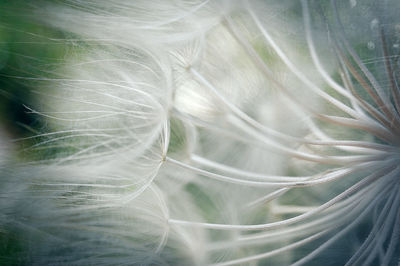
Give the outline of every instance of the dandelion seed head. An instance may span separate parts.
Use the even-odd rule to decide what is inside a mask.
[[[294,265],[335,263],[340,264],[376,264],[389,265],[398,259],[399,225],[399,166],[400,102],[398,79],[398,55],[394,48],[398,42],[396,18],[398,5],[378,2],[334,1],[323,3],[315,1],[288,2],[260,1],[140,1],[133,3],[122,1],[71,1],[47,4],[42,11],[46,16],[36,19],[73,36],[80,42],[63,62],[50,71],[55,77],[38,79],[43,82],[41,103],[26,107],[30,112],[40,115],[51,130],[29,138],[38,141],[29,148],[41,159],[14,168],[11,178],[4,176],[2,195],[9,199],[0,205],[5,212],[0,219],[7,229],[28,233],[26,245],[32,264],[85,265],[89,264],[230,265]],[[40,149],[47,151],[47,157],[38,153]]]

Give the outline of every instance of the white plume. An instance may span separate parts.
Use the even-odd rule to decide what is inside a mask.
[[[333,1],[329,2],[303,1],[87,1],[35,2],[28,16],[32,21],[63,32],[66,39],[47,39],[47,42],[61,42],[69,48],[58,64],[46,67],[47,76],[35,77],[38,99],[26,109],[40,116],[47,124],[45,132],[20,140],[36,142],[27,148],[23,163],[10,164],[2,176],[1,230],[6,234],[15,234],[21,246],[20,257],[29,265],[394,265],[399,258],[400,217],[399,148],[400,121],[399,54],[399,4],[395,1]]]

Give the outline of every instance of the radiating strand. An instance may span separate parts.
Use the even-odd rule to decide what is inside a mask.
[[[303,265],[312,259],[338,240],[346,234],[352,229],[360,223],[364,218],[375,206],[379,201],[381,201],[384,196],[386,196],[387,191],[392,188],[389,186],[385,186],[379,193],[379,194],[372,197],[370,203],[362,211],[351,223],[341,230],[328,240],[301,259],[292,264],[291,266],[298,266]]]
[[[398,245],[400,238],[400,208],[398,208],[396,212],[397,216],[394,222],[394,226],[392,232],[388,246],[381,265],[384,266],[390,265],[389,264],[393,257],[395,251],[398,246]]]
[[[337,157],[337,158],[326,156],[328,157],[324,157],[313,154],[309,154],[292,149],[284,146],[276,141],[272,140],[256,131],[245,123],[244,124],[241,120],[233,118],[229,120],[236,126],[254,137],[254,136],[261,140],[266,144],[277,151],[282,152],[300,159],[323,163],[332,164],[343,164],[344,161]],[[192,68],[190,70],[192,74],[196,76],[198,79],[215,93],[218,95],[218,91],[198,72]],[[240,117],[241,118],[248,123],[253,120],[243,113],[238,109],[228,102],[225,98],[221,96],[220,99],[224,101],[224,103],[228,105],[234,109],[236,114],[241,114]],[[361,159],[361,157],[352,158],[357,161]],[[346,162],[352,161],[348,156]]]
[[[267,258],[299,247],[304,245],[321,237],[330,231],[328,230],[323,230],[323,231],[316,233],[311,236],[301,240],[292,243],[285,246],[268,252],[250,256],[239,259],[223,262],[212,264],[209,265],[213,266],[217,266],[236,265],[244,263],[253,261]]]
[[[264,74],[266,74],[272,82],[276,85],[283,90],[282,91],[289,95],[291,94],[283,86],[273,78],[269,70],[263,61],[259,57],[252,47],[239,37],[239,33],[234,30],[233,24],[228,16],[226,19],[228,27],[232,33],[241,44],[248,53],[253,61],[255,61],[256,65],[260,67]],[[383,139],[387,139],[386,133],[387,135],[391,132],[382,127],[379,127],[379,125],[375,125],[372,127],[377,129],[370,131],[374,134],[376,134]],[[366,119],[365,115],[356,115],[352,115],[361,121],[360,122]],[[324,118],[325,117],[314,111],[310,110],[314,115]],[[366,122],[373,123],[369,118]],[[315,88],[319,90],[316,86],[312,84]],[[335,101],[341,103],[335,99],[332,100]],[[255,16],[254,14],[254,19],[258,19]],[[258,27],[262,27],[261,23]],[[366,127],[367,131],[370,128]],[[307,109],[308,107],[302,106]],[[330,97],[332,96],[326,95]],[[351,98],[352,99],[355,97]]]
[[[154,110],[159,108],[159,104],[154,106],[141,102],[135,101],[132,99],[123,98],[116,95],[104,92],[102,92],[98,90],[85,88],[75,85],[68,83],[62,83],[63,87],[63,89],[70,88],[74,89],[80,92],[84,92],[86,91],[94,95],[96,94],[110,98],[114,99],[120,102],[124,102],[129,104],[132,106],[138,107],[147,108],[151,110]],[[148,85],[151,89],[155,90],[158,88]],[[132,85],[129,81],[128,85]],[[149,93],[149,97],[153,97],[150,95]],[[117,83],[113,83],[111,84],[115,84]],[[135,85],[138,83],[134,83]],[[127,86],[125,87],[129,87],[131,86]],[[146,93],[145,91],[142,92]],[[155,98],[154,95],[153,98]],[[139,83],[142,84],[144,83]]]
[[[195,222],[182,220],[173,219],[169,219],[169,223],[177,225],[192,226],[206,228],[210,229],[225,230],[261,230],[270,229],[282,226],[291,224],[302,221],[316,214],[321,212],[334,205],[366,186],[380,179],[390,179],[397,175],[399,171],[398,167],[392,166],[376,171],[372,174],[357,183],[344,191],[330,200],[311,211],[297,216],[280,221],[263,224],[251,225],[218,224],[212,223]]]
[[[390,208],[389,213],[386,218],[381,228],[380,228],[376,238],[371,246],[372,251],[371,251],[366,259],[363,263],[368,266],[375,258],[377,253],[379,254],[380,248],[382,248],[384,244],[388,237],[390,229],[391,229],[394,222],[400,205],[400,193],[397,193],[397,197],[393,200],[391,210]],[[395,189],[399,190],[400,186],[399,187],[398,183]]]
[[[375,78],[362,62],[362,61],[349,43],[345,36],[344,29],[343,25],[339,16],[337,9],[336,1],[330,0],[333,7],[333,10],[336,21],[338,23],[343,42],[346,48],[358,66],[367,78],[374,88],[377,93],[379,97],[379,101],[382,101],[383,104],[381,106],[383,111],[385,111],[389,117],[396,117],[396,125],[399,125],[399,118],[398,114],[394,111],[394,107],[383,90],[378,83]]]
[[[346,222],[359,210],[361,198],[352,200],[348,206],[344,206],[340,211],[330,213],[306,223],[290,227],[266,232],[247,235],[242,236],[236,239],[230,240],[223,242],[218,242],[211,245],[208,249],[213,250],[217,250],[235,247],[254,245],[260,245],[277,241],[281,241],[285,239],[290,239],[300,237],[326,229],[332,228],[336,225],[341,225]]]
[[[301,177],[297,176],[275,176],[252,172],[243,170],[233,167],[215,162],[202,157],[195,154],[191,154],[190,157],[191,161],[200,165],[213,168],[230,174],[242,176],[249,178],[253,178],[257,180],[272,181],[289,181],[287,182],[294,181],[304,181],[310,177],[308,176]]]
[[[305,27],[306,39],[311,56],[315,66],[316,66],[317,70],[321,75],[330,87],[337,91],[339,93],[351,100],[357,103],[357,99],[344,88],[332,79],[325,70],[320,61],[315,48],[312,36],[311,29],[311,22],[308,5],[308,0],[302,0],[301,3],[302,4],[303,18]]]
[[[274,77],[269,69],[265,63],[254,49],[245,39],[235,28],[231,18],[227,16],[225,19],[227,27],[229,31],[249,55],[253,61],[268,78],[270,80],[279,88],[285,93],[290,95],[286,88],[278,81]],[[301,139],[290,137],[293,140],[302,143],[308,142]],[[288,135],[282,135],[284,134],[279,135],[274,133],[275,135],[283,139]],[[349,98],[353,101],[355,100],[354,97]],[[318,113],[312,111],[313,114]],[[366,118],[364,115],[364,119]],[[263,131],[266,132],[268,131]]]
[[[337,54],[337,49],[335,49],[335,54],[339,64],[339,68],[338,70],[342,81],[344,86],[348,91],[352,93],[355,98],[358,99],[358,103],[352,99],[350,100],[352,105],[355,110],[361,114],[366,115],[363,108],[360,97],[354,94],[354,85],[351,79],[350,74],[343,61]],[[338,48],[335,42],[334,43],[334,48]]]
[[[362,130],[368,132],[377,137],[381,139],[390,143],[397,143],[397,136],[393,134],[393,132],[380,125],[375,123],[373,124],[358,120],[354,119],[336,116],[332,116],[319,114],[315,114],[319,119],[346,127],[351,128]]]
[[[395,117],[389,112],[385,104],[373,90],[366,80],[361,76],[344,53],[337,48],[337,52],[339,57],[342,61],[344,65],[363,88],[371,97],[375,103],[378,107],[384,114],[383,114],[361,97],[356,90],[352,87],[352,93],[359,101],[364,108],[366,110],[374,117],[378,120],[389,129],[394,130],[398,132],[399,130],[399,126],[397,122]]]
[[[400,98],[399,87],[396,85],[394,73],[392,67],[387,43],[386,41],[386,37],[383,25],[380,25],[379,35],[380,35],[384,57],[384,61],[386,69],[386,72],[388,76],[390,85],[391,93],[391,95],[394,101],[396,109],[397,109],[397,115],[400,115]]]
[[[143,115],[144,114],[148,116],[148,112],[132,111],[126,110],[122,112],[103,111],[101,112],[106,114],[101,115],[93,116],[85,118],[78,118],[74,119],[70,118],[63,118],[51,115],[47,112],[40,112],[33,109],[27,106],[23,106],[27,109],[31,111],[31,113],[37,114],[44,117],[61,121],[74,122],[82,122],[86,121],[102,119],[111,117],[116,116],[125,115],[138,118],[144,118]]]
[[[285,187],[280,189],[279,189],[272,192],[245,205],[245,209],[249,208],[253,208],[256,207],[261,204],[265,204],[271,201],[280,197],[284,194],[293,189],[295,187]],[[332,209],[334,209],[337,207],[333,205]],[[338,206],[342,204],[338,202],[337,206]]]
[[[340,46],[335,35],[335,32],[332,28],[330,24],[326,20],[327,20],[324,16],[324,20],[325,20],[330,34],[334,35],[332,39],[334,48],[340,63],[343,69],[344,75],[342,78],[347,85],[349,90],[352,94],[360,102],[356,103],[351,99],[353,106],[356,106],[356,109],[359,109],[358,104],[360,104],[365,109],[372,115],[387,126],[388,128],[392,128],[392,124],[377,110],[371,105],[370,105],[361,97],[358,94],[354,89],[348,71],[348,69],[364,88],[373,99],[378,106],[385,106],[379,96],[375,94],[375,93],[369,85],[358,73],[353,66],[349,59],[344,54],[339,47]],[[387,112],[387,109],[383,109],[390,118],[391,114]]]
[[[380,231],[382,224],[384,224],[388,221],[387,219],[388,213],[391,207],[393,208],[393,198],[395,198],[398,193],[396,193],[396,186],[390,194],[386,201],[385,205],[381,211],[377,221],[374,223],[373,227],[369,233],[367,238],[363,241],[363,243],[347,262],[345,265],[346,266],[352,265],[356,263],[364,256],[371,254],[372,244],[376,239],[377,235],[381,233]]]
[[[207,79],[196,70],[194,68],[190,68],[190,73],[192,73],[195,77],[198,80],[204,85],[220,100],[236,115],[241,119],[255,128],[267,134],[280,139],[291,142],[296,141],[302,141],[301,139],[293,137],[267,127],[261,124],[257,121],[250,117],[238,108],[225,97],[220,93],[218,91]]]
[[[156,196],[156,197],[159,202],[159,206],[164,216],[165,221],[169,220],[169,211],[167,203],[161,190],[152,182],[149,188]],[[161,236],[159,245],[157,246],[156,253],[160,253],[163,249],[165,246],[167,242],[170,229],[170,228],[166,221],[165,226],[165,230]]]
[[[373,155],[345,156],[323,156],[292,149],[270,140],[260,133],[255,131],[247,126],[241,121],[233,117],[229,120],[235,125],[246,133],[253,137],[258,139],[275,151],[296,158],[308,161],[326,164],[333,164],[344,165],[352,163],[364,162],[369,161],[376,160],[380,160],[384,159],[388,154],[385,152],[378,154]],[[352,120],[345,120],[344,118],[331,117],[327,118],[332,121],[341,122],[341,124],[345,124],[353,127],[357,127],[357,125],[353,125],[348,121],[355,122]],[[365,125],[359,125],[362,126],[367,126]]]
[[[356,193],[344,200],[338,203],[325,212],[321,216],[316,219],[308,221],[302,224],[293,226],[290,228],[276,229],[272,231],[268,231],[264,232],[256,233],[239,237],[238,241],[248,241],[261,239],[268,238],[272,236],[276,235],[282,230],[287,230],[291,231],[294,230],[298,230],[295,228],[306,228],[314,226],[320,224],[329,224],[328,220],[335,221],[361,209],[369,203],[364,200],[364,196],[368,197],[368,195],[372,196],[374,192],[379,192],[379,190],[371,185],[369,185],[360,190]]]
[[[396,151],[396,148],[389,145],[370,142],[354,140],[336,140],[329,137],[325,134],[310,120],[306,120],[305,123],[321,140],[313,140],[305,138],[298,138],[300,143],[309,145],[334,147],[348,151],[355,152],[365,153],[369,154],[380,153],[380,151],[391,152]],[[205,129],[215,131],[220,133],[228,137],[233,138],[242,142],[254,145],[260,147],[264,147],[265,143],[258,139],[252,138],[246,138],[231,131],[226,130],[218,125],[192,117],[182,113],[177,110],[173,110],[175,115],[185,122],[201,127]],[[364,149],[352,149],[348,150],[346,147],[362,148]],[[263,137],[267,138],[266,136]]]
[[[193,172],[216,180],[233,184],[260,187],[298,187],[311,186],[325,183],[330,182],[361,170],[372,169],[372,167],[375,171],[378,167],[376,162],[368,162],[353,166],[354,167],[347,167],[336,169],[333,171],[312,176],[309,177],[305,180],[294,181],[289,179],[291,177],[283,177],[290,180],[288,181],[278,180],[276,182],[268,181],[255,181],[249,180],[218,174],[198,168],[166,156],[166,161]],[[382,163],[381,166],[385,165],[385,163]]]
[[[310,81],[290,60],[286,55],[279,47],[267,31],[253,11],[249,7],[248,11],[255,23],[257,27],[260,31],[266,40],[285,64],[292,72],[294,74],[305,84],[313,91],[320,96],[344,112],[355,118],[361,119],[360,115],[351,108],[323,91]]]
[[[80,129],[76,128],[67,130],[59,130],[59,131],[43,133],[32,136],[21,138],[14,139],[11,141],[16,142],[21,141],[38,138],[56,135],[63,134],[67,134],[80,132],[84,133],[89,132],[110,132],[117,131],[117,132],[122,130],[129,129],[134,128],[132,129],[138,128],[143,126],[138,126],[134,125],[136,126],[119,127],[107,128],[84,128]],[[84,136],[84,134],[82,134],[78,136]],[[108,135],[111,136],[115,136],[113,135]]]

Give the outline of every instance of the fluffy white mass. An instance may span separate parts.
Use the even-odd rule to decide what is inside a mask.
[[[28,18],[65,33],[65,39],[46,42],[63,42],[70,48],[60,62],[46,69],[49,76],[31,77],[37,84],[37,101],[26,107],[29,112],[39,115],[47,124],[43,132],[18,141],[35,141],[26,150],[30,154],[24,162],[3,167],[1,195],[1,230],[16,235],[21,247],[19,255],[30,265],[379,265],[395,265],[399,258],[400,216],[400,172],[399,163],[400,109],[399,60],[400,22],[397,16],[400,6],[396,1],[281,1],[89,1],[68,0],[33,4]]]

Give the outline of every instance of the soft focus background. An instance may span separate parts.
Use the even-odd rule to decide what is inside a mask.
[[[0,166],[4,166],[0,170],[2,179],[11,170],[10,161],[30,161],[24,154],[23,149],[33,144],[30,140],[16,142],[10,141],[34,135],[43,130],[46,126],[40,116],[33,114],[25,107],[35,102],[39,95],[34,92],[37,87],[36,78],[52,74],[43,72],[47,69],[46,65],[52,65],[60,61],[66,53],[66,46],[64,42],[51,40],[66,37],[61,33],[34,22],[32,11],[28,1],[17,1],[0,0],[0,7]],[[21,235],[17,232],[5,232],[0,229],[0,265],[26,265],[26,259],[22,247],[19,242]]]

